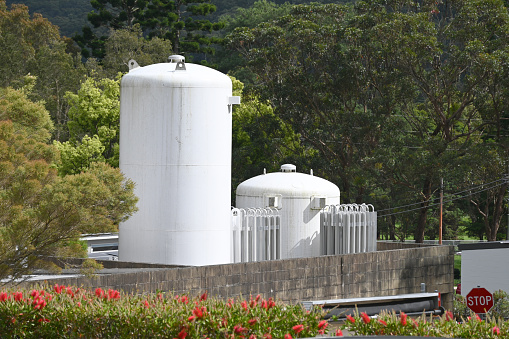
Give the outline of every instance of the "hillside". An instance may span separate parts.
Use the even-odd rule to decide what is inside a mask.
[[[90,0],[5,0],[8,6],[14,3],[22,3],[28,6],[30,13],[40,13],[54,24],[60,27],[60,31],[62,35],[70,37],[75,33],[81,33],[82,27],[88,24],[87,15],[93,9],[90,4]],[[256,0],[211,0],[217,7],[216,13],[212,14],[209,19],[215,21],[221,14],[232,14],[238,7],[246,8],[251,7]],[[312,2],[311,0],[271,0],[279,5],[288,2],[294,4],[299,4]],[[353,0],[314,0],[313,2],[319,2],[324,3],[328,2],[341,3],[351,2]]]
[[[87,18],[87,14],[92,10],[92,6],[90,4],[90,0],[6,0],[7,5],[9,6],[14,3],[22,3],[28,6],[30,13],[39,13],[50,20],[54,24],[60,27],[61,35],[70,37],[76,32],[81,32],[82,27],[88,23]]]

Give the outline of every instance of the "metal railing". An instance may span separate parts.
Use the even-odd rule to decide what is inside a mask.
[[[281,217],[277,209],[273,208],[249,208],[245,209],[233,208],[231,212],[232,238],[231,255],[233,263],[269,260],[276,260],[281,258],[281,240],[280,235]]]
[[[332,255],[356,253],[369,252],[376,251],[377,227],[377,214],[372,205],[360,204],[347,204],[343,205],[334,205],[328,206],[321,210],[320,219],[321,247],[321,255]]]

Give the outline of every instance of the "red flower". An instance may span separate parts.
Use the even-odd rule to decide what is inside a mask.
[[[262,300],[261,305],[262,308],[267,309],[268,307],[268,302],[266,300]]]
[[[257,319],[255,318],[253,318],[248,321],[249,325],[253,326],[255,323],[256,325]]]
[[[203,317],[203,313],[201,309],[197,307],[191,312],[198,318],[202,318]]]
[[[261,295],[259,294],[255,297],[255,301],[258,302],[261,297]]]
[[[188,304],[189,300],[187,296],[188,295],[185,295],[181,297],[180,301],[183,303]]]
[[[364,323],[366,324],[370,323],[370,317],[364,312],[362,312],[361,315],[361,317]]]
[[[34,299],[38,297],[39,296],[39,292],[36,290],[32,290],[32,292],[30,294]]]
[[[451,311],[447,311],[445,314],[446,321],[452,321],[454,319],[453,314]]]
[[[40,296],[39,296],[33,300],[34,309],[37,309],[42,310],[47,304],[45,300]]]
[[[284,339],[292,339],[292,336],[289,334],[285,334]]]
[[[275,306],[275,303],[273,299],[272,298],[271,296],[268,301],[268,307],[269,309]]]
[[[110,289],[108,291],[108,299],[112,299],[116,300],[120,299],[120,295],[119,291]]]
[[[14,292],[13,295],[14,293],[14,297],[15,301],[23,301],[23,293],[21,292]]]
[[[150,308],[149,302],[146,300],[144,302],[144,307],[146,308]]]
[[[268,333],[263,335],[265,336],[262,338],[267,339],[272,339],[272,335]]]
[[[244,300],[241,304],[242,308],[247,311],[248,309],[247,302]]]
[[[335,337],[336,336],[342,337],[343,335],[343,334],[341,329],[337,329],[335,333]]]
[[[403,326],[406,326],[407,324],[407,315],[403,312],[401,312],[400,315],[400,321]]]
[[[53,288],[53,291],[54,289],[55,293],[60,294],[63,288],[65,288],[65,286],[60,286],[57,284],[55,284]]]
[[[186,333],[185,329],[183,329],[179,332],[178,337],[180,339],[185,339],[187,335],[187,331]]]
[[[418,328],[419,326],[418,322],[413,319],[411,319],[413,324],[414,328]]]
[[[299,333],[304,329],[304,326],[301,324],[297,325],[296,325],[292,327],[293,331],[298,334]]]
[[[248,329],[241,327],[243,326],[238,325],[235,325],[234,328],[234,332],[238,334],[240,334],[246,331]]]
[[[207,300],[207,292],[206,292],[202,294],[200,298],[200,301],[205,300]]]
[[[350,321],[352,324],[355,323],[355,319],[350,315],[347,315],[346,317],[348,321]]]
[[[328,325],[328,322],[325,320],[323,320],[319,322],[318,327],[319,329],[323,329],[321,328],[325,329]]]
[[[188,316],[188,321],[193,321],[195,318],[195,316],[193,315],[189,317]]]
[[[500,331],[499,327],[495,326],[492,330],[493,334],[500,335]]]
[[[379,318],[378,322],[385,326],[387,326],[387,324],[384,320],[380,319]]]
[[[104,291],[100,288],[96,288],[95,293],[96,296],[100,298],[102,298],[104,295]]]
[[[0,295],[0,301],[4,302],[5,301],[9,299],[9,297],[7,293],[5,292],[1,292]]]

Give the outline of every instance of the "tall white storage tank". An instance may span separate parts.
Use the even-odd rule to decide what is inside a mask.
[[[289,164],[281,165],[281,172],[265,174],[254,177],[243,182],[236,189],[236,208],[261,208],[272,207],[280,210],[281,218],[280,240],[281,244],[281,259],[320,256],[320,210],[327,205],[337,205],[340,201],[340,192],[338,187],[325,179],[302,173],[296,172],[296,166]]]
[[[136,183],[135,192],[139,198],[138,213],[119,226],[119,259],[123,261],[183,265],[204,265],[230,263],[231,154],[232,126],[231,106],[239,97],[232,97],[232,84],[229,77],[215,70],[196,64],[185,64],[181,56],[171,56],[172,62],[132,68],[121,80],[120,131],[120,170]],[[133,60],[132,65],[138,66]]]

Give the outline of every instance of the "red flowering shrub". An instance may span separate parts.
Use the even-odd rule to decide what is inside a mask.
[[[458,322],[454,319],[451,312],[446,312],[441,316],[427,316],[423,315],[419,317],[410,319],[405,313],[401,312],[399,315],[386,313],[379,314],[376,321],[369,321],[367,315],[363,314],[352,316],[348,316],[342,328],[359,335],[413,336],[476,339],[481,338],[485,339],[492,338],[500,339],[505,338],[509,338],[509,322],[498,319],[489,318],[485,321],[481,320],[475,313],[464,321]]]
[[[50,288],[13,291],[0,291],[0,338],[57,338],[61,337],[74,338],[95,338],[99,337],[114,338],[149,338],[153,337],[176,338],[288,338],[311,337],[327,333],[328,322],[323,319],[324,312],[318,308],[308,312],[300,305],[285,305],[277,303],[271,298],[265,299],[258,295],[247,300],[230,299],[226,302],[209,297],[207,293],[192,299],[185,295],[177,296],[161,293],[145,295],[125,295],[118,291],[110,289],[106,291],[100,288],[90,291],[69,286],[56,285]]]

